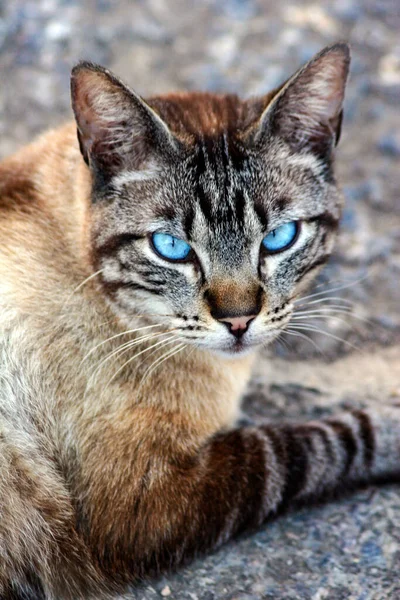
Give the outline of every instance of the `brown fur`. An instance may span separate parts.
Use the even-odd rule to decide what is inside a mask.
[[[150,104],[168,124],[173,132],[179,137],[185,140],[194,140],[200,138],[217,137],[224,132],[244,131],[257,121],[262,113],[279,89],[277,89],[262,97],[249,100],[242,100],[234,95],[217,95],[203,92],[183,93],[176,93],[170,94],[166,97],[154,97],[149,100]]]
[[[220,279],[213,282],[206,294],[211,310],[211,314],[216,318],[223,318],[227,316],[254,315],[258,314],[260,302],[260,287],[257,282],[246,282],[244,286],[242,282],[238,283],[227,280]]]

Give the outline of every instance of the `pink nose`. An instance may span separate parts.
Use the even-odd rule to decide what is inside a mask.
[[[234,317],[226,318],[222,318],[218,321],[226,323],[231,333],[237,337],[241,337],[247,329],[249,324],[257,315],[250,315],[248,316]]]

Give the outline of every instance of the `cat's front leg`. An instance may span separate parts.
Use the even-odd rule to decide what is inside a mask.
[[[217,547],[241,531],[258,525],[281,511],[303,501],[318,500],[333,492],[341,492],[358,485],[384,480],[400,481],[400,408],[389,408],[379,413],[368,411],[354,411],[321,421],[313,421],[304,424],[249,426],[217,434],[194,452],[171,453],[171,448],[164,450],[169,459],[161,458],[163,442],[159,440],[158,457],[150,462],[140,485],[140,492],[131,504],[125,497],[121,506],[130,507],[130,514],[117,514],[107,522],[108,536],[103,537],[99,552],[104,570],[111,576],[120,576],[123,564],[128,576],[142,576],[175,566],[203,552]],[[118,533],[112,526],[120,520],[121,529]],[[119,513],[119,507],[114,503],[115,510]]]
[[[76,532],[73,506],[66,486],[53,462],[46,457],[45,446],[38,443],[35,436],[22,429],[16,430],[4,419],[0,424],[0,600],[53,600],[89,598],[91,592],[105,586],[101,574],[93,565],[89,551]]]

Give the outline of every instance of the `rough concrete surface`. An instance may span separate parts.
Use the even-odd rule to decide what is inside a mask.
[[[262,357],[245,403],[250,413],[279,418],[299,419],[323,415],[350,405],[380,404],[400,394],[400,214],[399,183],[400,136],[399,113],[400,83],[400,5],[398,0],[337,0],[276,2],[271,0],[146,0],[139,1],[87,0],[3,0],[0,4],[0,155],[5,156],[46,128],[70,118],[68,82],[70,67],[82,57],[111,67],[143,95],[175,89],[225,90],[242,94],[260,94],[279,83],[325,44],[342,39],[351,40],[353,52],[352,71],[346,101],[344,129],[338,153],[338,172],[346,197],[341,236],[330,264],[321,277],[316,292],[342,287],[326,294],[351,302],[352,314],[312,322],[329,334],[308,333],[312,341],[288,336]],[[170,576],[146,584],[132,591],[131,598],[148,600],[165,597],[186,600],[250,600],[261,599],[340,600],[400,600],[400,487],[371,488],[323,506],[304,508],[269,524]]]

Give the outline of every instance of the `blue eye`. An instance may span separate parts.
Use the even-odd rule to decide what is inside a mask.
[[[299,230],[299,224],[295,221],[291,221],[271,231],[263,240],[264,247],[271,253],[282,251],[290,247],[296,238]]]
[[[166,233],[154,233],[152,236],[153,245],[158,254],[167,259],[173,261],[183,260],[187,258],[191,250],[191,246],[183,240]]]

